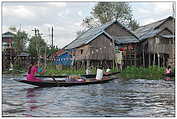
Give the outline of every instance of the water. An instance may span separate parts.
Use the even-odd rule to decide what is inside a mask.
[[[25,117],[60,117],[95,117],[99,116],[104,117],[114,116],[119,117],[175,117],[175,81],[153,80],[133,79],[129,80],[117,79],[104,84],[99,84],[79,86],[69,87],[63,87],[41,88],[37,88],[33,86],[13,81],[10,76],[4,76],[2,83],[3,84],[2,91],[2,111],[3,116],[7,116],[12,117],[12,116]]]

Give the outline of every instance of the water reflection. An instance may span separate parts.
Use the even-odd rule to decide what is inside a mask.
[[[27,88],[26,98],[28,99],[26,103],[30,104],[29,105],[30,112],[31,111],[32,111],[40,107],[39,105],[35,105],[38,103],[37,98],[38,97],[41,95],[41,91],[37,91],[42,88],[29,88],[28,90]]]
[[[34,117],[34,116],[57,117],[83,117],[87,116],[94,117],[100,116],[109,117],[117,116],[115,117],[175,117],[175,95],[174,91],[175,87],[174,82],[166,82],[162,80],[157,81],[153,80],[145,80],[141,79],[123,80],[119,79],[103,84],[68,87],[39,88],[30,88],[31,86],[13,81],[7,78],[3,78],[3,96],[3,116],[28,116]]]

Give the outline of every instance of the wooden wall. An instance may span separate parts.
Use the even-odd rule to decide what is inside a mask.
[[[113,24],[106,29],[105,31],[112,36],[130,36],[133,34],[131,34],[123,28],[123,27],[118,24],[115,23]]]
[[[155,53],[159,53],[168,54],[172,53],[172,49],[174,48],[173,42],[174,43],[173,39],[168,39],[160,37],[160,35],[172,35],[170,34],[172,33],[167,30],[163,30],[163,31],[155,36],[156,37],[150,38],[148,40],[148,52]],[[159,38],[159,43],[157,43],[156,38]]]
[[[98,36],[97,38],[90,43],[90,59],[93,60],[112,60],[114,58],[113,45],[112,41],[107,36],[103,34],[103,35]]]
[[[174,19],[170,19],[166,21],[166,22],[159,26],[160,29],[167,28],[171,31],[172,31],[173,34],[175,31],[175,20]]]
[[[89,45],[85,45],[83,46],[82,46],[76,49],[75,55],[75,59],[78,60],[85,60],[89,59],[90,53],[90,46]]]
[[[96,38],[88,44],[80,47],[76,49],[76,51],[75,56],[76,60],[112,60],[114,56],[113,51],[113,46],[111,41],[106,35],[102,34]]]

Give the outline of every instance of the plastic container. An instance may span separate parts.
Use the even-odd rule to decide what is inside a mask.
[[[110,72],[112,70],[108,69],[107,68],[106,72]]]
[[[103,77],[103,70],[101,69],[97,69],[96,79],[99,80],[101,80]]]

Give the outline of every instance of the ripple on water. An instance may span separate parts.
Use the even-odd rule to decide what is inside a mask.
[[[9,78],[3,76],[3,85],[2,89],[3,101],[3,116],[7,116],[30,117],[34,116],[59,117],[71,117],[89,116],[93,117],[102,116],[107,117],[111,116],[122,117],[174,117],[175,115],[175,102],[175,95],[174,91],[175,87],[174,82],[166,82],[162,80],[147,80],[141,79],[123,80],[119,79],[103,84],[102,84],[68,87],[38,88],[36,88],[22,83],[16,82]]]

